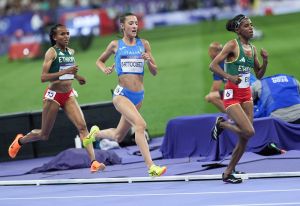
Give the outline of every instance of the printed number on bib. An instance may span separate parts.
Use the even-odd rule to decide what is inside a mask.
[[[234,98],[233,97],[233,90],[231,89],[225,89],[224,92],[223,99],[225,100]]]
[[[123,95],[121,93],[123,89],[124,88],[118,85],[115,89],[114,91],[114,95]]]
[[[48,89],[45,94],[45,99],[49,99],[53,100],[56,94],[56,92]]]
[[[237,86],[240,88],[248,88],[250,85],[250,73],[246,74],[241,74],[241,76],[239,77],[241,80],[240,84]]]

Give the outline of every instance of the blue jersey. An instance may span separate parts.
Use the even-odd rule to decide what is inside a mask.
[[[122,39],[118,40],[118,47],[117,51],[115,55],[115,65],[116,71],[118,75],[119,76],[123,74],[131,74],[144,75],[144,60],[142,57],[142,53],[146,52],[144,46],[142,42],[139,38],[136,38],[136,43],[134,46],[130,46],[126,45]]]
[[[250,73],[250,85],[252,85],[257,79],[254,74]]]
[[[274,111],[278,109],[292,106],[296,104],[300,104],[299,88],[296,80],[292,76],[281,74],[272,76],[261,79],[262,88],[261,90],[261,94],[257,103],[257,108],[254,114],[254,117],[264,117],[269,116]]]
[[[225,80],[217,74],[215,73],[213,73],[213,80],[216,81],[223,80],[221,81],[225,82]],[[222,62],[218,65],[224,70],[224,62]]]

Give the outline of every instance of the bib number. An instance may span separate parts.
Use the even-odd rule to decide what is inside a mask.
[[[237,86],[240,88],[248,88],[250,85],[250,73],[246,74],[242,74],[240,77],[241,81],[239,85]]]
[[[226,89],[224,90],[223,99],[226,100],[234,98],[233,97],[233,90],[231,89]]]
[[[45,97],[45,99],[55,100],[54,99],[54,98],[56,94],[56,92],[49,89],[47,89],[47,90],[44,97]]]
[[[114,95],[122,95],[122,93],[123,87],[122,87],[118,85],[117,86],[114,91]]]

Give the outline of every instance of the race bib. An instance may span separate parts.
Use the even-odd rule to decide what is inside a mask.
[[[123,87],[122,87],[118,85],[117,86],[114,91],[114,95],[122,95],[122,93]]]
[[[241,76],[239,77],[241,80],[242,81],[238,84],[238,88],[248,88],[250,85],[250,73],[246,73],[248,74],[241,74]]]
[[[224,90],[223,99],[226,100],[234,98],[233,97],[233,90],[231,89],[226,89]]]
[[[121,58],[121,68],[123,72],[137,73],[141,73],[143,72],[144,64],[144,59],[140,58]]]
[[[65,74],[61,76],[60,75],[59,80],[73,80],[74,78],[74,74]],[[63,70],[65,70],[75,65],[66,65],[64,66],[60,66],[60,71]]]
[[[56,94],[56,92],[49,89],[48,88],[45,94],[44,98],[47,99],[53,100]]]

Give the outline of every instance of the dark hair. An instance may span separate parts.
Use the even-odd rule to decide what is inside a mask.
[[[137,16],[135,14],[128,12],[129,13],[125,13],[121,15],[120,15],[119,19],[119,23],[125,23],[125,20],[127,16]]]
[[[56,42],[53,38],[54,35],[56,34],[58,26],[59,27],[63,27],[66,26],[61,24],[57,24],[55,25],[52,27],[51,27],[50,31],[49,36],[51,43],[52,47],[53,46],[57,43]]]
[[[239,28],[240,25],[243,20],[248,18],[248,17],[242,14],[240,14],[236,16],[232,19],[228,20],[227,24],[226,25],[226,29],[229,31],[235,32],[236,29]]]
[[[125,22],[126,17],[131,16],[137,16],[135,14],[128,12],[129,13],[125,13],[119,16],[119,22],[120,24],[124,24]],[[123,30],[124,29],[120,28],[121,35],[123,36]],[[136,37],[139,38],[138,33]]]

